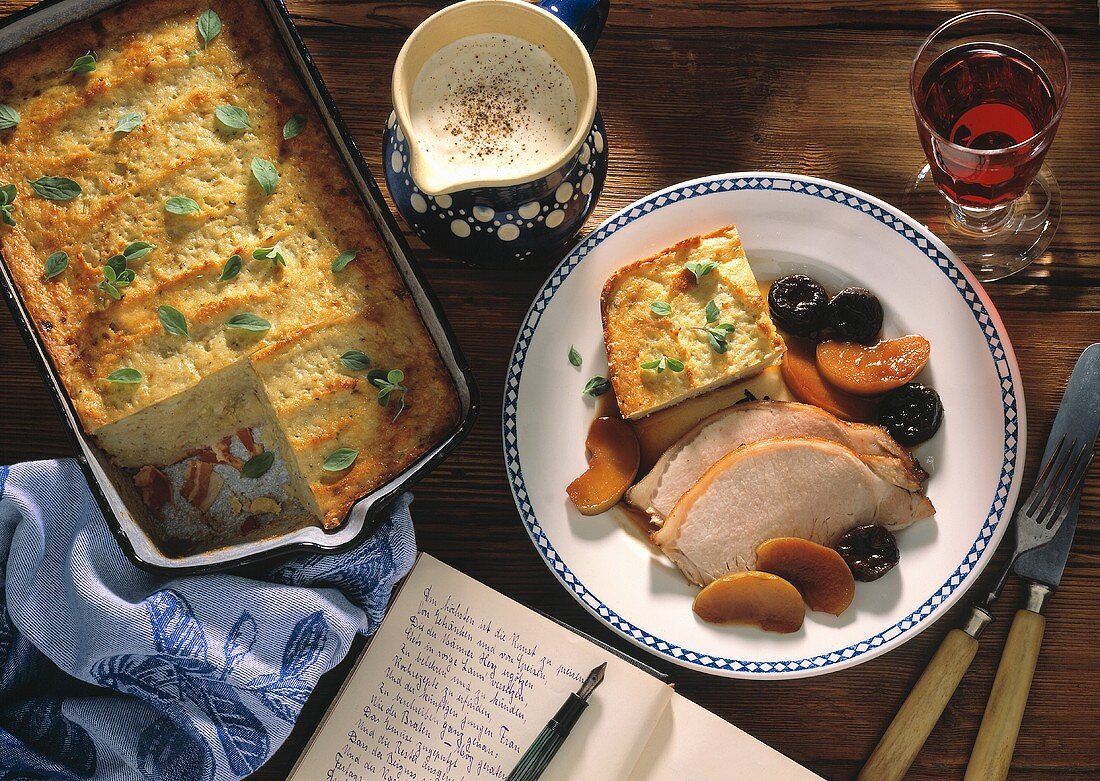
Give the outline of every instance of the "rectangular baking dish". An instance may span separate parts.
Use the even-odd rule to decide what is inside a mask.
[[[357,148],[282,0],[260,0],[283,44],[283,48],[327,128],[330,138],[371,215],[455,384],[459,398],[460,416],[458,424],[444,439],[385,484],[355,502],[341,526],[328,533],[317,525],[179,558],[170,557],[160,551],[134,515],[141,502],[123,474],[110,463],[106,455],[83,430],[54,365],[40,339],[5,262],[0,254],[0,275],[8,304],[58,406],[79,453],[78,458],[99,506],[123,551],[137,566],[150,571],[176,574],[215,571],[292,553],[335,552],[352,547],[369,533],[376,519],[390,507],[395,499],[444,459],[470,431],[478,411],[478,391],[471,372],[428,284],[410,260],[410,251],[370,171]],[[0,57],[32,40],[121,4],[127,0],[46,0],[0,21]]]

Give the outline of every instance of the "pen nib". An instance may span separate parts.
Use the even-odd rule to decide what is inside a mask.
[[[578,697],[587,701],[592,693],[603,681],[607,664],[605,661],[591,671],[577,693]]]

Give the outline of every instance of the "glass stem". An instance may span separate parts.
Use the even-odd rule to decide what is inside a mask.
[[[981,235],[993,233],[1001,229],[1013,218],[1015,202],[1011,202],[991,208],[966,207],[947,199],[951,213],[959,228],[972,233]]]

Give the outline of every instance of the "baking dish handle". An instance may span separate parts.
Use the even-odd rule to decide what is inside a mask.
[[[539,6],[557,17],[575,32],[587,49],[591,52],[601,34],[609,12],[610,0],[542,0]]]

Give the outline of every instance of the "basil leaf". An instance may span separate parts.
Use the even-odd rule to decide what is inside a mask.
[[[275,455],[274,451],[264,451],[248,459],[242,467],[241,474],[245,477],[253,479],[260,478],[269,471],[274,462]]]
[[[0,130],[9,129],[18,125],[21,119],[20,113],[8,104],[0,104]]]
[[[284,125],[282,132],[284,140],[289,140],[300,135],[306,125],[307,119],[304,114],[293,114]]]
[[[404,372],[399,369],[389,370],[387,374],[387,381],[391,384],[395,386],[399,385],[404,379]]]
[[[251,170],[256,180],[260,185],[265,194],[272,195],[276,190],[279,179],[279,175],[274,165],[269,161],[263,158],[253,157],[251,163]]]
[[[595,397],[601,396],[609,391],[611,387],[610,382],[604,377],[598,375],[591,378],[584,387],[583,394]]]
[[[123,271],[117,275],[117,277],[114,283],[117,287],[122,287],[127,286],[133,282],[135,278],[135,272],[130,269],[123,269]]]
[[[69,259],[67,253],[63,251],[58,251],[51,254],[46,260],[44,266],[44,278],[48,280],[60,275],[68,267]]]
[[[694,274],[697,283],[717,266],[715,263],[707,261],[701,262],[690,262],[686,264],[686,268]]]
[[[15,184],[8,184],[0,187],[0,205],[11,205],[16,199],[18,194],[17,189]]]
[[[286,267],[286,261],[283,254],[283,250],[280,243],[276,243],[273,247],[259,247],[253,251],[252,257],[259,260],[266,259],[271,260],[275,265]]]
[[[199,17],[197,23],[197,29],[200,36],[203,41],[203,47],[207,48],[220,33],[222,28],[221,20],[216,12],[208,8]]]
[[[223,266],[221,274],[217,281],[221,282],[230,280],[237,276],[242,268],[243,262],[242,257],[238,254],[233,254],[226,262]]]
[[[665,361],[668,368],[674,372],[683,372],[685,367],[683,362],[677,359],[671,358],[666,358]]]
[[[357,350],[348,350],[340,356],[341,363],[348,369],[352,371],[363,371],[369,369],[370,365],[370,359],[364,352]]]
[[[347,448],[339,448],[328,456],[322,466],[325,471],[336,472],[343,471],[351,467],[358,457],[358,450]]]
[[[334,273],[337,273],[341,271],[357,257],[357,252],[354,250],[347,250],[342,252],[332,261],[331,268]]]
[[[114,282],[123,272],[127,270],[127,261],[124,255],[119,254],[110,257],[105,264],[105,269],[104,273],[106,278],[108,269],[112,274],[110,281]]]
[[[189,197],[179,196],[168,198],[165,204],[165,210],[173,214],[180,215],[186,215],[198,213],[200,209],[199,203]]]
[[[641,363],[640,366],[643,369],[651,370],[656,369],[659,371],[663,370],[661,358]]]
[[[105,279],[98,284],[97,287],[99,289],[111,298],[116,301],[121,299],[121,294],[113,282]]]
[[[110,373],[105,379],[109,382],[121,384],[139,384],[142,380],[142,375],[140,371],[132,368],[120,368]]]
[[[223,125],[228,128],[236,130],[251,130],[252,126],[248,113],[243,109],[233,105],[222,105],[215,108],[215,115],[218,121]]]
[[[104,280],[106,282],[112,284],[117,280],[118,272],[115,267],[108,264],[102,268]]]
[[[187,322],[185,316],[177,309],[168,305],[160,305],[157,310],[158,318],[165,332],[170,335],[189,337],[189,331]]]
[[[658,317],[662,317],[670,315],[672,310],[669,303],[662,301],[655,301],[650,304],[651,311]]]
[[[118,133],[129,133],[141,125],[144,120],[144,114],[140,112],[128,112],[121,117],[115,127],[113,132]]]
[[[582,357],[572,344],[569,349],[568,356],[569,363],[575,367],[580,367],[582,364]]]
[[[27,180],[36,194],[43,198],[53,201],[69,201],[81,194],[82,190],[78,183],[66,177],[43,176],[36,180]]]
[[[256,332],[268,331],[271,327],[270,322],[253,314],[248,312],[244,312],[232,316],[226,323],[226,328]]]
[[[65,71],[76,73],[88,73],[96,70],[97,64],[97,54],[93,51],[89,51],[88,53],[76,58],[71,66]]]
[[[156,246],[142,241],[140,241],[130,243],[123,251],[123,255],[127,261],[137,260],[150,253]]]
[[[706,320],[707,324],[716,322],[720,316],[720,311],[715,301],[713,299],[708,302],[705,311]]]

